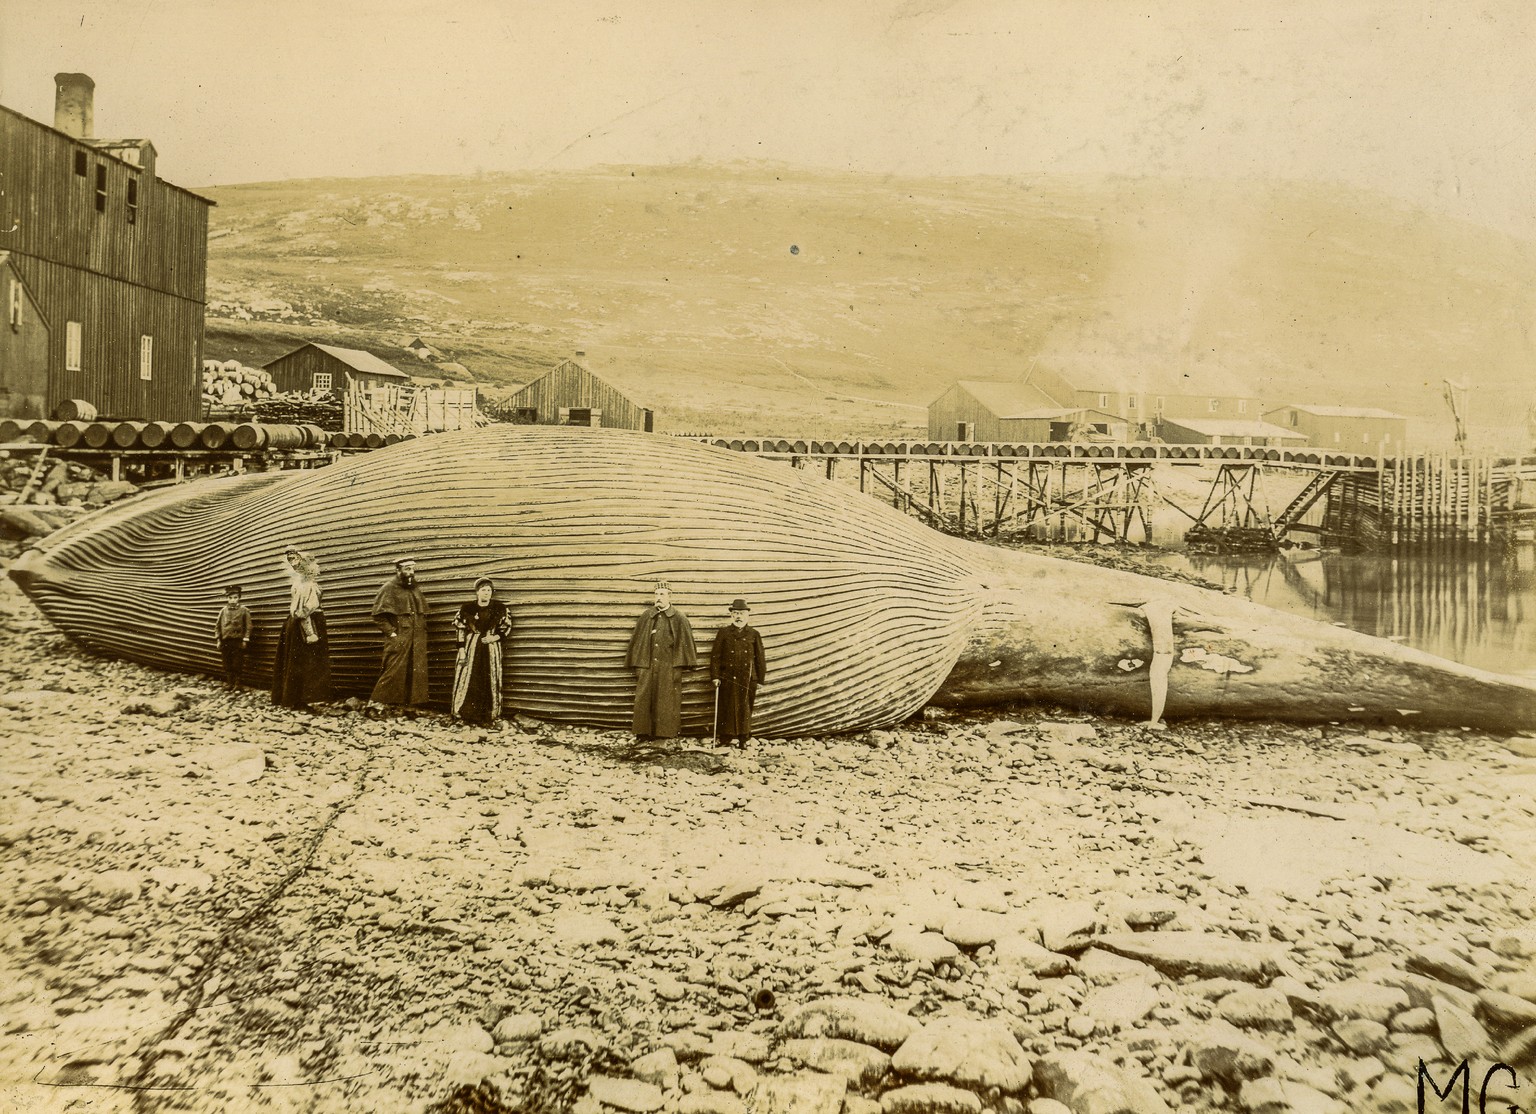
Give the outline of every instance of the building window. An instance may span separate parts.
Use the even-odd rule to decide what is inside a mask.
[[[98,164],[96,168],[95,207],[98,212],[104,212],[106,208],[107,194],[107,171],[105,165]]]
[[[1362,432],[1362,443],[1367,445],[1370,443],[1370,439],[1369,432]]]
[[[1247,399],[1240,399],[1237,403],[1237,409],[1238,413],[1247,413]]]
[[[1106,393],[1100,393],[1098,397],[1098,406],[1101,408],[1106,408],[1109,403],[1109,395]]]
[[[959,441],[968,441],[972,439],[974,435],[974,423],[970,422],[959,422],[957,425],[957,434],[956,439]]]
[[[1156,396],[1155,401],[1155,407],[1156,413],[1160,416],[1163,412],[1165,408],[1165,396]]]
[[[312,383],[313,390],[319,392],[331,392],[333,381],[332,373],[314,373]]]
[[[147,381],[152,380],[153,350],[153,338],[149,335],[141,335],[139,345],[139,379]]]
[[[1299,412],[1293,409],[1290,413],[1290,424],[1293,428],[1299,425]]]
[[[86,177],[88,172],[88,162],[85,150],[76,150],[74,153],[74,172],[77,176]]]
[[[126,200],[127,222],[131,224],[135,224],[138,205],[137,190],[137,178],[131,178],[127,181],[126,190]]]
[[[1208,411],[1214,413],[1219,411],[1220,402],[1219,399],[1212,398],[1208,402]]]
[[[1341,435],[1339,431],[1334,431],[1333,436],[1334,443],[1336,444],[1340,443],[1341,439]]]
[[[77,321],[67,321],[66,326],[66,338],[65,369],[69,371],[81,371],[82,345],[82,324]]]
[[[13,331],[19,331],[21,325],[23,297],[21,283],[13,278],[9,284],[8,302],[9,308],[9,322]]]
[[[1127,409],[1131,411],[1137,410],[1138,406],[1138,400],[1136,396],[1132,395],[1127,396]]]

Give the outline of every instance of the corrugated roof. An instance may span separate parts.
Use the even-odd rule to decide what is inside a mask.
[[[1250,420],[1192,419],[1181,418],[1177,419],[1164,419],[1165,424],[1176,425],[1207,436],[1239,436],[1272,438],[1279,437],[1295,440],[1306,440],[1306,435],[1294,430],[1288,429],[1265,422]]]
[[[1293,403],[1264,412],[1266,416],[1287,409],[1292,409],[1322,417],[1371,418],[1407,420],[1406,416],[1378,408],[1329,406],[1297,403]]]
[[[1037,387],[1010,381],[987,381],[961,380],[956,383],[999,419],[1024,419],[1043,416],[1042,410],[1051,415],[1077,409],[1062,407]]]
[[[406,380],[411,377],[386,363],[379,358],[365,351],[317,343],[313,346],[323,351],[358,371],[366,374],[379,375]]]

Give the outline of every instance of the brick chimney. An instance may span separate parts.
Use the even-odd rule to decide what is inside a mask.
[[[94,113],[94,80],[87,75],[80,73],[60,73],[55,75],[56,87],[55,128],[78,139],[93,139]]]

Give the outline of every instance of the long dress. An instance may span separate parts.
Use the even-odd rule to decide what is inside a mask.
[[[428,654],[427,625],[428,605],[419,586],[402,584],[398,576],[391,576],[379,589],[372,608],[372,618],[384,633],[381,673],[370,698],[377,703],[399,705],[423,705],[428,700]]]
[[[751,718],[757,687],[767,673],[762,639],[757,630],[749,626],[738,628],[730,624],[717,631],[711,651],[711,672],[713,679],[719,682],[716,738],[722,740],[750,738],[752,733]]]
[[[454,674],[451,704],[451,712],[468,723],[493,724],[500,715],[502,703],[503,661],[503,646],[512,629],[511,619],[504,604],[494,600],[482,606],[476,599],[461,605],[453,620],[461,642]]]
[[[670,738],[678,735],[681,725],[681,689],[683,669],[697,667],[697,655],[689,621],[674,606],[663,613],[652,605],[640,618],[633,633],[627,657],[627,665],[636,671],[636,691],[633,715],[633,730],[637,735]]]
[[[304,708],[313,702],[329,700],[331,695],[330,666],[325,617],[321,607],[321,587],[315,580],[298,580],[293,584],[289,612],[280,634],[274,666],[272,698],[275,705],[292,708]],[[317,637],[312,643],[305,638],[307,624]]]

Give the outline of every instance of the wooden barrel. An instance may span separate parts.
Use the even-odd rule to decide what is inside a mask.
[[[237,424],[230,433],[228,438],[229,442],[234,448],[242,450],[252,450],[266,447],[268,443],[268,431],[270,427],[255,423],[247,423]]]
[[[299,427],[304,432],[304,448],[325,448],[330,442],[330,434],[320,426],[313,424],[305,424]]]
[[[118,423],[112,432],[112,443],[119,448],[131,448],[141,443],[141,437],[147,423],[142,422],[126,421]]]
[[[146,422],[139,434],[139,445],[145,448],[158,448],[168,442],[175,427],[173,423],[158,421]]]
[[[24,435],[37,444],[46,444],[53,440],[54,433],[60,423],[55,421],[38,419],[26,424],[23,430]]]
[[[79,399],[67,399],[58,406],[55,412],[55,417],[62,421],[72,421],[91,422],[96,420],[98,416],[96,408],[92,403]]]
[[[347,448],[350,444],[350,439],[351,435],[344,431],[334,431],[329,434],[329,446],[332,448]]]
[[[385,446],[396,445],[406,438],[398,433],[392,432],[384,435],[381,443]]]
[[[266,437],[266,447],[270,449],[283,450],[301,449],[305,446],[307,438],[302,427],[288,424],[263,425]]]
[[[19,440],[23,433],[24,423],[15,419],[6,418],[0,421],[0,443],[7,443]]]
[[[230,439],[236,427],[235,423],[224,422],[208,423],[199,433],[199,441],[205,449],[215,450],[227,447]]]
[[[170,440],[173,446],[180,449],[190,449],[201,445],[201,434],[206,427],[206,423],[196,422],[180,422],[173,427],[170,434]]]
[[[376,449],[384,446],[386,442],[385,436],[373,431],[362,435],[363,439],[363,446],[370,449]]]
[[[346,434],[346,442],[348,448],[355,449],[359,449],[367,447],[367,435],[361,432],[355,431]]]
[[[758,441],[749,439],[742,442],[742,447],[744,451],[754,453],[759,451],[760,445]]]
[[[88,426],[87,422],[71,420],[60,422],[53,432],[53,443],[58,446],[64,448],[74,447],[80,444]]]

